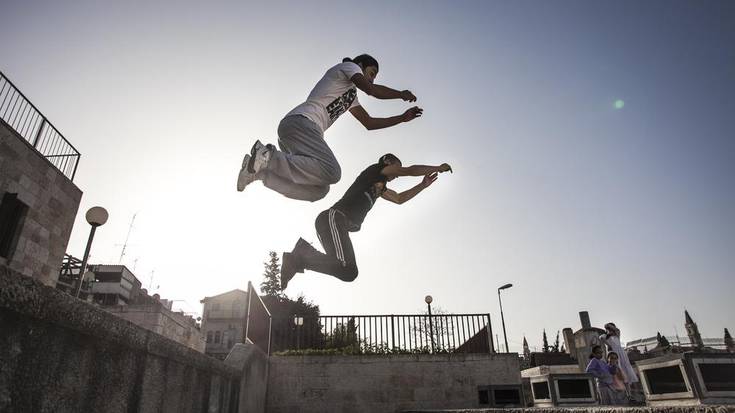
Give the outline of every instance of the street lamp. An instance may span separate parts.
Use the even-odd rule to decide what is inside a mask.
[[[304,322],[304,318],[296,315],[294,315],[294,319],[293,320],[296,327],[297,345],[297,350],[301,349],[300,348],[300,331],[299,327],[303,326]]]
[[[512,284],[508,283],[498,288],[498,294],[501,316],[502,324],[504,335],[505,347],[505,351],[507,354],[508,350],[508,344],[506,332],[506,329],[504,321],[504,317],[502,307],[502,301],[500,295],[500,291],[506,289],[507,289],[513,286]]]
[[[425,298],[425,301],[428,307],[429,324],[430,330],[430,336],[432,352],[433,354],[435,351],[435,346],[433,334],[433,326],[431,310],[431,304],[433,300],[432,296],[428,294]]]
[[[81,265],[79,285],[75,297],[78,297],[82,286],[83,277],[85,272],[87,262],[96,228],[106,223],[110,214],[103,208],[98,206],[89,209],[86,214],[85,217],[91,228],[90,233]]]

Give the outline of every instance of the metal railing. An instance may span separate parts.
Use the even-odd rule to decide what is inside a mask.
[[[27,141],[43,156],[68,178],[73,181],[79,160],[80,154],[46,118],[15,86],[4,74],[0,71],[0,118]]]
[[[256,345],[267,354],[270,355],[271,349],[271,324],[272,318],[269,311],[257,293],[251,282],[248,282],[247,301],[247,309],[244,330],[243,342],[249,340]]]
[[[272,321],[271,352],[305,351],[311,350],[332,351],[342,354],[394,354],[417,353],[493,353],[492,332],[489,314],[443,314],[430,316],[422,315],[359,315],[303,317],[297,315],[290,317],[274,317]]]

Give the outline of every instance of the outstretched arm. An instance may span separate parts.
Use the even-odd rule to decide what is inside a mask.
[[[600,366],[601,362],[594,360],[596,359],[591,359],[587,366],[585,370],[586,373],[590,374],[596,378],[602,380],[606,381],[611,379],[612,375],[610,373],[607,369]]]
[[[414,197],[423,190],[431,185],[437,178],[437,173],[433,173],[424,176],[423,181],[410,189],[400,193],[387,189],[383,192],[382,197],[383,198],[397,204],[402,204],[406,202]]]
[[[404,176],[418,176],[427,175],[438,172],[445,172],[449,171],[452,172],[451,165],[444,163],[438,166],[416,165],[405,167],[393,164],[385,166],[381,171],[382,174],[389,178]]]
[[[380,129],[390,127],[404,122],[408,122],[422,115],[423,109],[417,107],[413,107],[404,112],[403,114],[387,118],[372,118],[362,106],[356,106],[349,109],[351,114],[359,121],[361,122],[366,129],[371,130]]]
[[[361,73],[357,73],[350,78],[357,88],[358,88],[368,95],[380,99],[401,99],[405,101],[413,102],[416,101],[416,97],[408,90],[399,91],[386,86],[373,84]]]

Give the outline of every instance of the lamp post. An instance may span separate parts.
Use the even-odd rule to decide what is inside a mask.
[[[304,318],[296,315],[294,315],[294,319],[293,320],[295,325],[297,340],[297,350],[300,350],[300,331],[299,327],[303,326],[304,322]]]
[[[433,300],[432,296],[428,294],[425,298],[425,301],[428,307],[429,324],[430,330],[430,336],[432,353],[436,352],[435,351],[435,346],[433,334],[433,326],[431,310],[431,304]]]
[[[74,297],[78,297],[81,290],[87,262],[96,228],[106,223],[110,214],[103,208],[98,206],[89,209],[86,214],[85,217],[91,228],[90,233],[81,265],[79,285]]]
[[[513,286],[512,284],[508,283],[498,288],[498,295],[500,308],[502,325],[503,329],[505,345],[505,351],[507,354],[508,350],[508,344],[506,332],[506,329],[504,321],[504,317],[502,307],[502,302],[500,294],[501,290],[503,290],[509,288]]]

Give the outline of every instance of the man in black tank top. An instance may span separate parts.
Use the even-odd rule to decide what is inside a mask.
[[[333,276],[343,281],[353,281],[359,274],[349,233],[359,231],[367,214],[380,197],[400,205],[411,199],[434,182],[437,178],[437,173],[451,171],[451,167],[447,163],[437,166],[417,165],[403,167],[400,160],[393,154],[386,154],[379,159],[378,163],[369,166],[360,174],[341,199],[329,209],[318,214],[315,224],[318,237],[326,253],[321,253],[300,237],[291,253],[285,252],[282,257],[281,280],[282,289],[285,290],[289,282],[297,272],[302,272],[306,269]],[[387,188],[386,183],[400,176],[424,176],[422,182],[407,191],[399,193]]]

